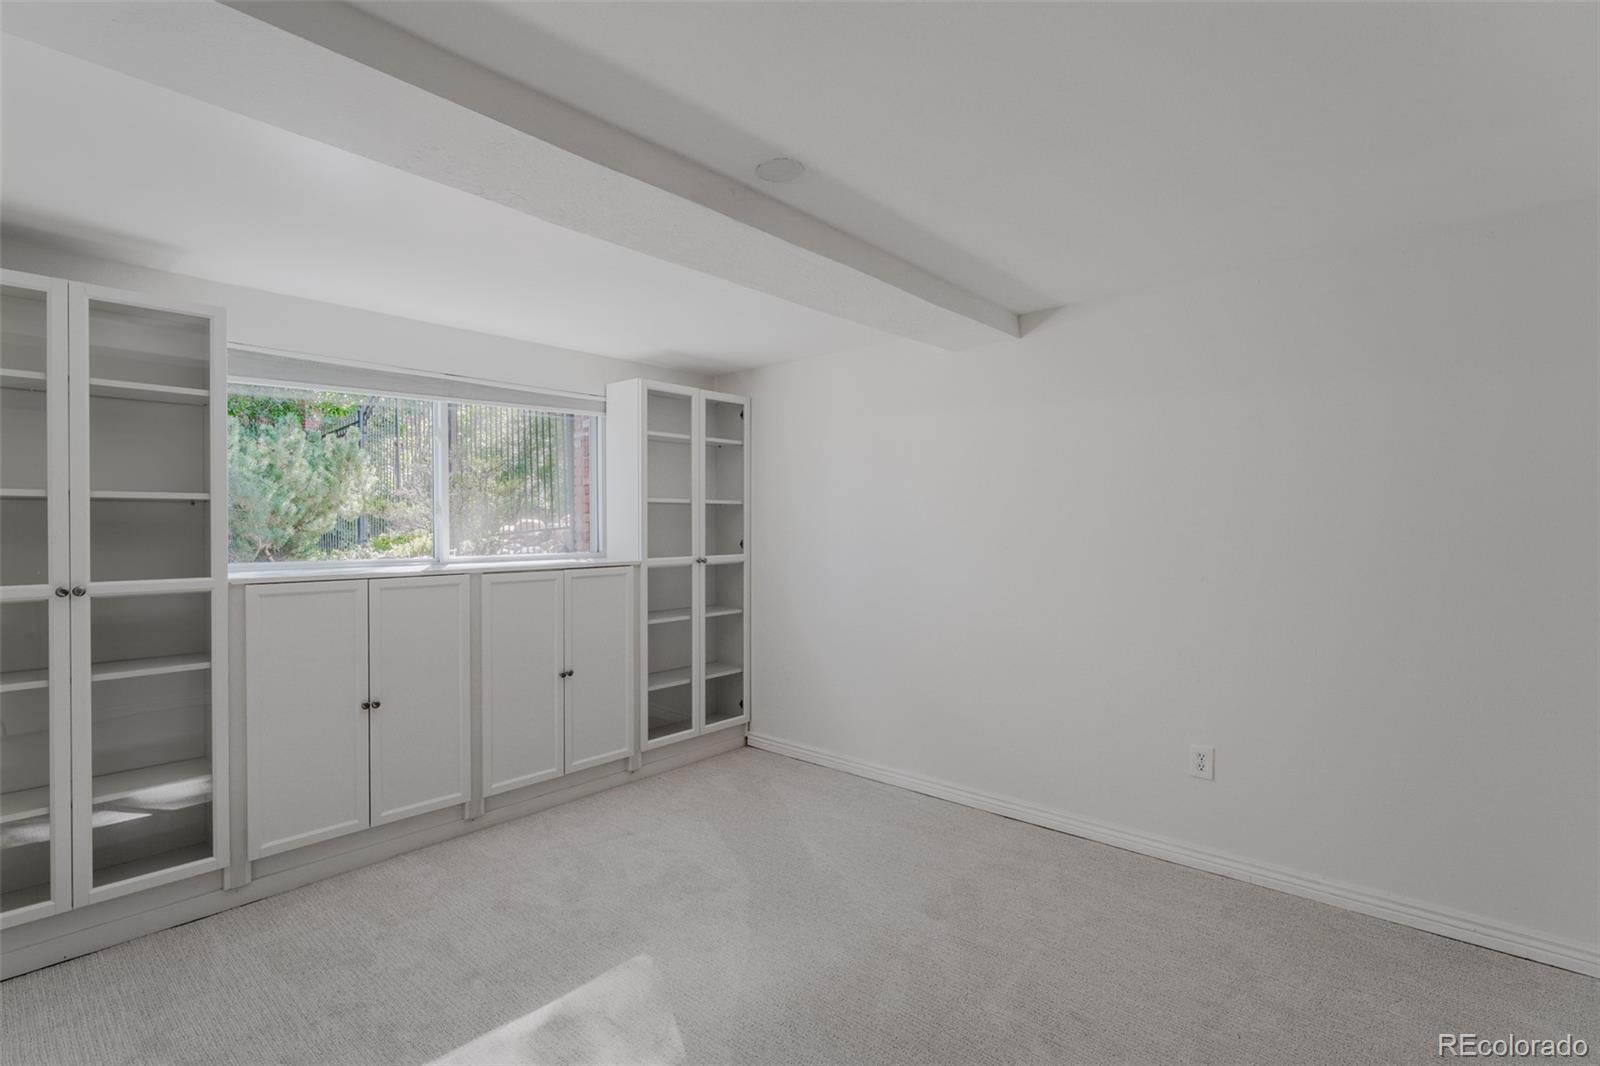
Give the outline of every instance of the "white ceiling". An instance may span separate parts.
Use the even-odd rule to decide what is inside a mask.
[[[33,236],[138,265],[658,365],[715,372],[859,346],[883,339],[872,330],[540,221],[523,213],[7,35],[4,39],[0,217],[10,234]]]
[[[743,183],[1015,312],[1071,304],[1263,262],[1366,236],[1593,194],[1600,179],[1600,6],[1589,4],[608,4],[418,2],[361,4],[371,14]],[[481,197],[8,36],[3,71],[3,222],[148,266],[661,365],[717,371],[850,348],[882,339],[880,332],[560,227]],[[774,154],[801,158],[809,171],[790,185],[757,182],[752,168]]]
[[[430,3],[364,3],[369,13],[764,191],[1017,312],[1067,304],[1259,262],[1385,231],[1595,194],[1597,182],[1597,42],[1600,7],[1592,4],[752,4]],[[765,185],[752,177],[755,164],[774,155],[794,155],[810,169],[791,185]]]

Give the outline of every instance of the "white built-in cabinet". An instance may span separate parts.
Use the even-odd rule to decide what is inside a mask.
[[[609,552],[642,559],[639,688],[641,749],[646,750],[749,721],[748,536],[749,532],[750,438],[749,401],[745,397],[659,382],[632,379],[608,386],[606,424],[606,527]]]
[[[635,571],[628,566],[558,571],[487,574],[481,580],[482,702],[483,795],[495,795],[631,756]]]
[[[227,795],[225,332],[221,311],[6,270],[0,295],[0,925],[9,926],[224,867],[227,855]]]
[[[245,592],[245,671],[248,855],[251,860],[469,801],[470,793],[471,630],[469,578],[465,574],[252,585]]]

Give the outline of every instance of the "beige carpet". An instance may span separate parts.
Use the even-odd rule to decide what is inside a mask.
[[[1600,1046],[1598,981],[752,750],[742,750],[7,982],[0,989],[0,1057],[6,1063],[425,1063],[558,1000],[641,955],[650,959],[690,1063],[1143,1063],[1430,1062],[1440,1030],[1551,1037],[1571,1031]]]

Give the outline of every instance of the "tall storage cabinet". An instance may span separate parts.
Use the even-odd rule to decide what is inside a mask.
[[[749,400],[744,397],[659,382],[633,380],[610,385],[607,400],[607,542],[610,553],[642,558],[639,686],[641,749],[646,750],[724,728],[745,724],[749,721],[748,514],[750,461]]]
[[[159,302],[134,294],[6,271],[0,297],[0,722],[0,923],[6,926],[222,868],[227,850],[225,331],[220,310]]]
[[[470,591],[466,575],[256,584],[245,593],[245,659],[248,857],[253,860],[419,814],[466,803],[470,793]]]

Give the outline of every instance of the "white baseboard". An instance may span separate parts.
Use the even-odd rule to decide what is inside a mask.
[[[1329,880],[1307,873],[1256,861],[942,781],[766,735],[751,733],[746,737],[750,746],[1116,847],[1313,900],[1421,930],[1591,976],[1600,976],[1600,948],[1368,887]]]

